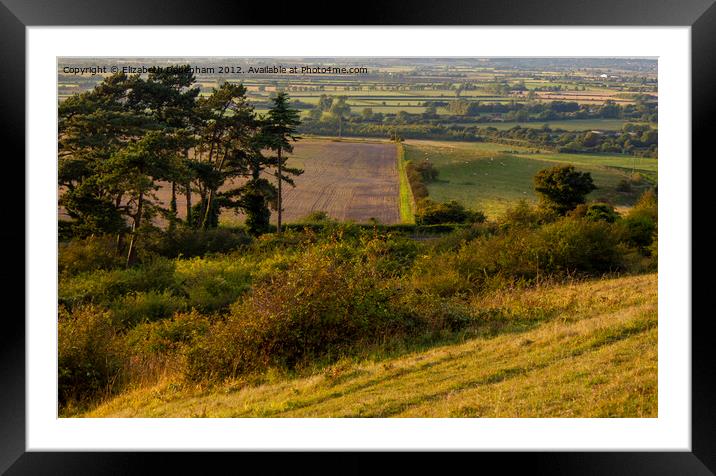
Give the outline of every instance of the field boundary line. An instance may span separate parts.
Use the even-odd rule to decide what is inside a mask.
[[[397,155],[397,163],[399,179],[399,200],[400,218],[402,223],[411,224],[415,224],[415,202],[411,186],[408,180],[405,162],[405,152],[403,144],[400,142],[396,142]]]

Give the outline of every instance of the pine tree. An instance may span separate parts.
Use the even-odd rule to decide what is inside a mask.
[[[298,110],[290,108],[288,93],[280,92],[273,100],[273,106],[268,113],[267,123],[264,129],[267,145],[269,149],[276,152],[274,163],[276,168],[277,188],[277,233],[282,233],[282,214],[283,210],[282,197],[282,182],[286,182],[295,185],[290,175],[297,176],[304,172],[299,169],[285,167],[287,158],[285,154],[293,151],[292,143],[299,139],[296,135],[297,127],[300,123],[300,114]]]

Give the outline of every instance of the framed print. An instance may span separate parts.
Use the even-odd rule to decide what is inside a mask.
[[[25,249],[25,322],[8,320],[3,339],[2,469],[9,474],[100,471],[141,466],[131,453],[184,466],[192,452],[221,452],[216,462],[230,461],[236,450],[259,462],[263,451],[463,451],[466,459],[503,461],[505,450],[533,471],[566,473],[711,474],[716,468],[708,313],[692,312],[693,291],[709,282],[692,278],[693,242],[711,235],[693,232],[694,217],[707,216],[706,181],[705,159],[694,176],[692,156],[702,155],[713,119],[713,2],[596,2],[585,6],[561,2],[429,6],[367,5],[340,25],[326,12],[315,17],[293,5],[178,5],[169,13],[161,3],[86,6],[70,1],[46,5],[5,1],[2,7],[3,123],[9,149],[7,164],[8,185],[23,183],[24,220],[17,203],[7,207],[6,250]],[[330,457],[361,473],[372,465],[367,454]],[[20,281],[8,272],[3,285]]]

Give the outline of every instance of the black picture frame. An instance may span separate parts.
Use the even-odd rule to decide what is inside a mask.
[[[716,9],[713,0],[604,0],[510,1],[498,0],[463,2],[458,0],[420,1],[408,5],[397,1],[363,2],[352,12],[338,13],[341,7],[334,2],[319,2],[310,7],[304,3],[283,1],[242,3],[205,0],[201,2],[145,0],[108,1],[68,0],[43,1],[0,0],[0,119],[4,136],[4,167],[16,167],[16,176],[24,176],[25,141],[25,91],[26,26],[222,25],[360,25],[629,26],[691,26],[692,130],[693,157],[703,155],[698,174],[692,174],[692,218],[708,216],[707,145],[715,125],[716,65]],[[692,452],[608,452],[484,453],[450,456],[450,465],[463,462],[476,469],[492,462],[509,471],[520,467],[539,474],[712,474],[716,473],[716,397],[713,382],[716,371],[711,345],[713,335],[707,331],[712,317],[705,306],[701,314],[693,306],[692,335]],[[25,421],[25,325],[18,312],[5,314],[0,340],[0,471],[9,474],[92,474],[141,472],[160,462],[164,472],[189,472],[193,454],[123,453],[82,452],[72,453],[27,452]],[[290,466],[294,468],[311,465],[311,472],[362,473],[375,471],[372,455],[357,453],[346,455],[335,454],[323,455],[320,467],[305,454],[291,456]],[[711,280],[696,278],[699,270],[705,271],[712,261],[713,253],[706,244],[715,237],[706,224],[698,234],[692,221],[692,255],[698,249],[699,259],[692,265],[692,302],[702,301]],[[241,462],[241,468],[247,469],[254,463],[266,464],[266,455],[221,453],[201,458],[205,473],[221,464]],[[6,303],[18,301],[19,292],[11,291],[12,285],[25,287],[25,269],[5,267],[0,273]],[[24,227],[0,227],[1,250],[26,250]],[[8,221],[17,224],[25,223],[25,207],[7,207]],[[403,469],[426,468],[425,455],[412,454]],[[16,180],[14,194],[25,196],[24,181]],[[271,457],[270,473],[277,472],[276,460]]]

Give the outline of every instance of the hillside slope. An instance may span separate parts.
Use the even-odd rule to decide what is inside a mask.
[[[507,325],[502,333],[471,338],[426,350],[392,358],[340,362],[329,368],[309,376],[298,378],[270,375],[250,385],[235,382],[208,389],[199,389],[183,384],[169,381],[151,388],[125,393],[83,416],[92,417],[497,417],[657,417],[657,274],[651,274],[537,289],[518,293],[505,293],[474,302],[488,313],[494,312],[512,316],[519,325]]]

